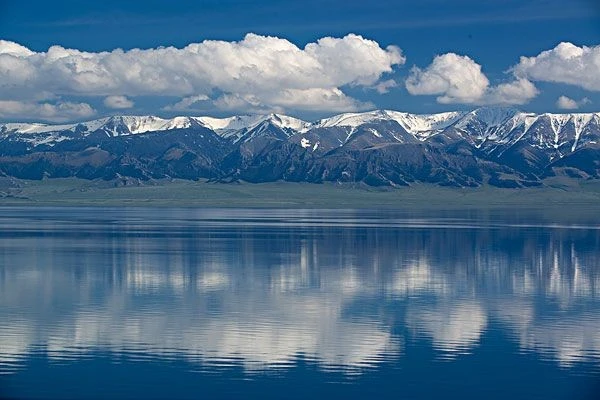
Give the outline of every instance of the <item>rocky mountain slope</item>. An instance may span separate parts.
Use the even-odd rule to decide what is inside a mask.
[[[179,117],[164,119],[152,116],[116,116],[75,124],[57,125],[9,123],[0,126],[0,175],[28,179],[77,176],[81,178],[109,180],[122,177],[144,180],[164,178],[205,179],[228,182],[236,181],[263,182],[280,180],[300,182],[360,182],[376,186],[382,185],[405,186],[418,181],[458,187],[488,184],[505,187],[540,186],[545,178],[560,175],[583,179],[600,179],[600,113],[576,114],[531,114],[508,108],[479,108],[472,111],[421,115],[385,110],[342,114],[314,122],[308,122],[284,115],[238,116],[227,118],[197,117]]]

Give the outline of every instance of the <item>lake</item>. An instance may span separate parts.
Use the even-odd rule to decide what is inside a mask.
[[[600,225],[596,212],[586,223],[556,222],[546,215],[492,211],[413,212],[398,210],[283,210],[257,209],[0,207],[0,397],[11,399],[77,399],[81,398],[148,399],[236,398],[253,399],[298,398],[493,399],[592,399],[600,397]]]

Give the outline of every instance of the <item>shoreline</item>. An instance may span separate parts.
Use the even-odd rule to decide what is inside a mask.
[[[72,178],[57,178],[39,181],[17,181],[13,187],[1,187],[0,206],[136,206],[145,207],[294,208],[321,208],[339,209],[343,208],[430,209],[495,209],[499,208],[542,209],[561,207],[596,209],[600,211],[600,181],[594,181],[558,183],[553,187],[511,189],[486,186],[475,188],[451,188],[425,184],[416,184],[409,187],[393,188],[379,188],[357,185],[350,185],[279,182],[267,183],[215,183],[179,180],[169,181],[157,181],[140,185],[115,186],[115,181],[88,180]]]

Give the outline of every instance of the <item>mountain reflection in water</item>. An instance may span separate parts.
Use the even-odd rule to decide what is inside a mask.
[[[101,354],[114,360],[165,362],[184,361],[189,369],[203,374],[239,366],[250,379],[265,372],[292,369],[303,363],[314,363],[321,371],[336,371],[350,378],[392,364],[408,370],[417,348],[434,352],[430,362],[452,364],[465,357],[496,348],[498,335],[515,363],[529,355],[560,370],[578,368],[583,375],[596,377],[600,368],[600,225],[572,226],[471,215],[428,217],[390,211],[127,209],[11,209],[0,210],[0,373],[0,381],[27,370],[32,359],[45,359],[61,365],[93,358]]]

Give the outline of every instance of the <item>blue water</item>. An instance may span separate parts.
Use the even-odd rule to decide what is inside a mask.
[[[600,222],[557,223],[551,216],[485,212],[412,213],[399,211],[233,210],[90,208],[0,208],[0,397],[18,399],[141,398],[220,398],[269,399],[273,398],[516,399],[600,399]]]

